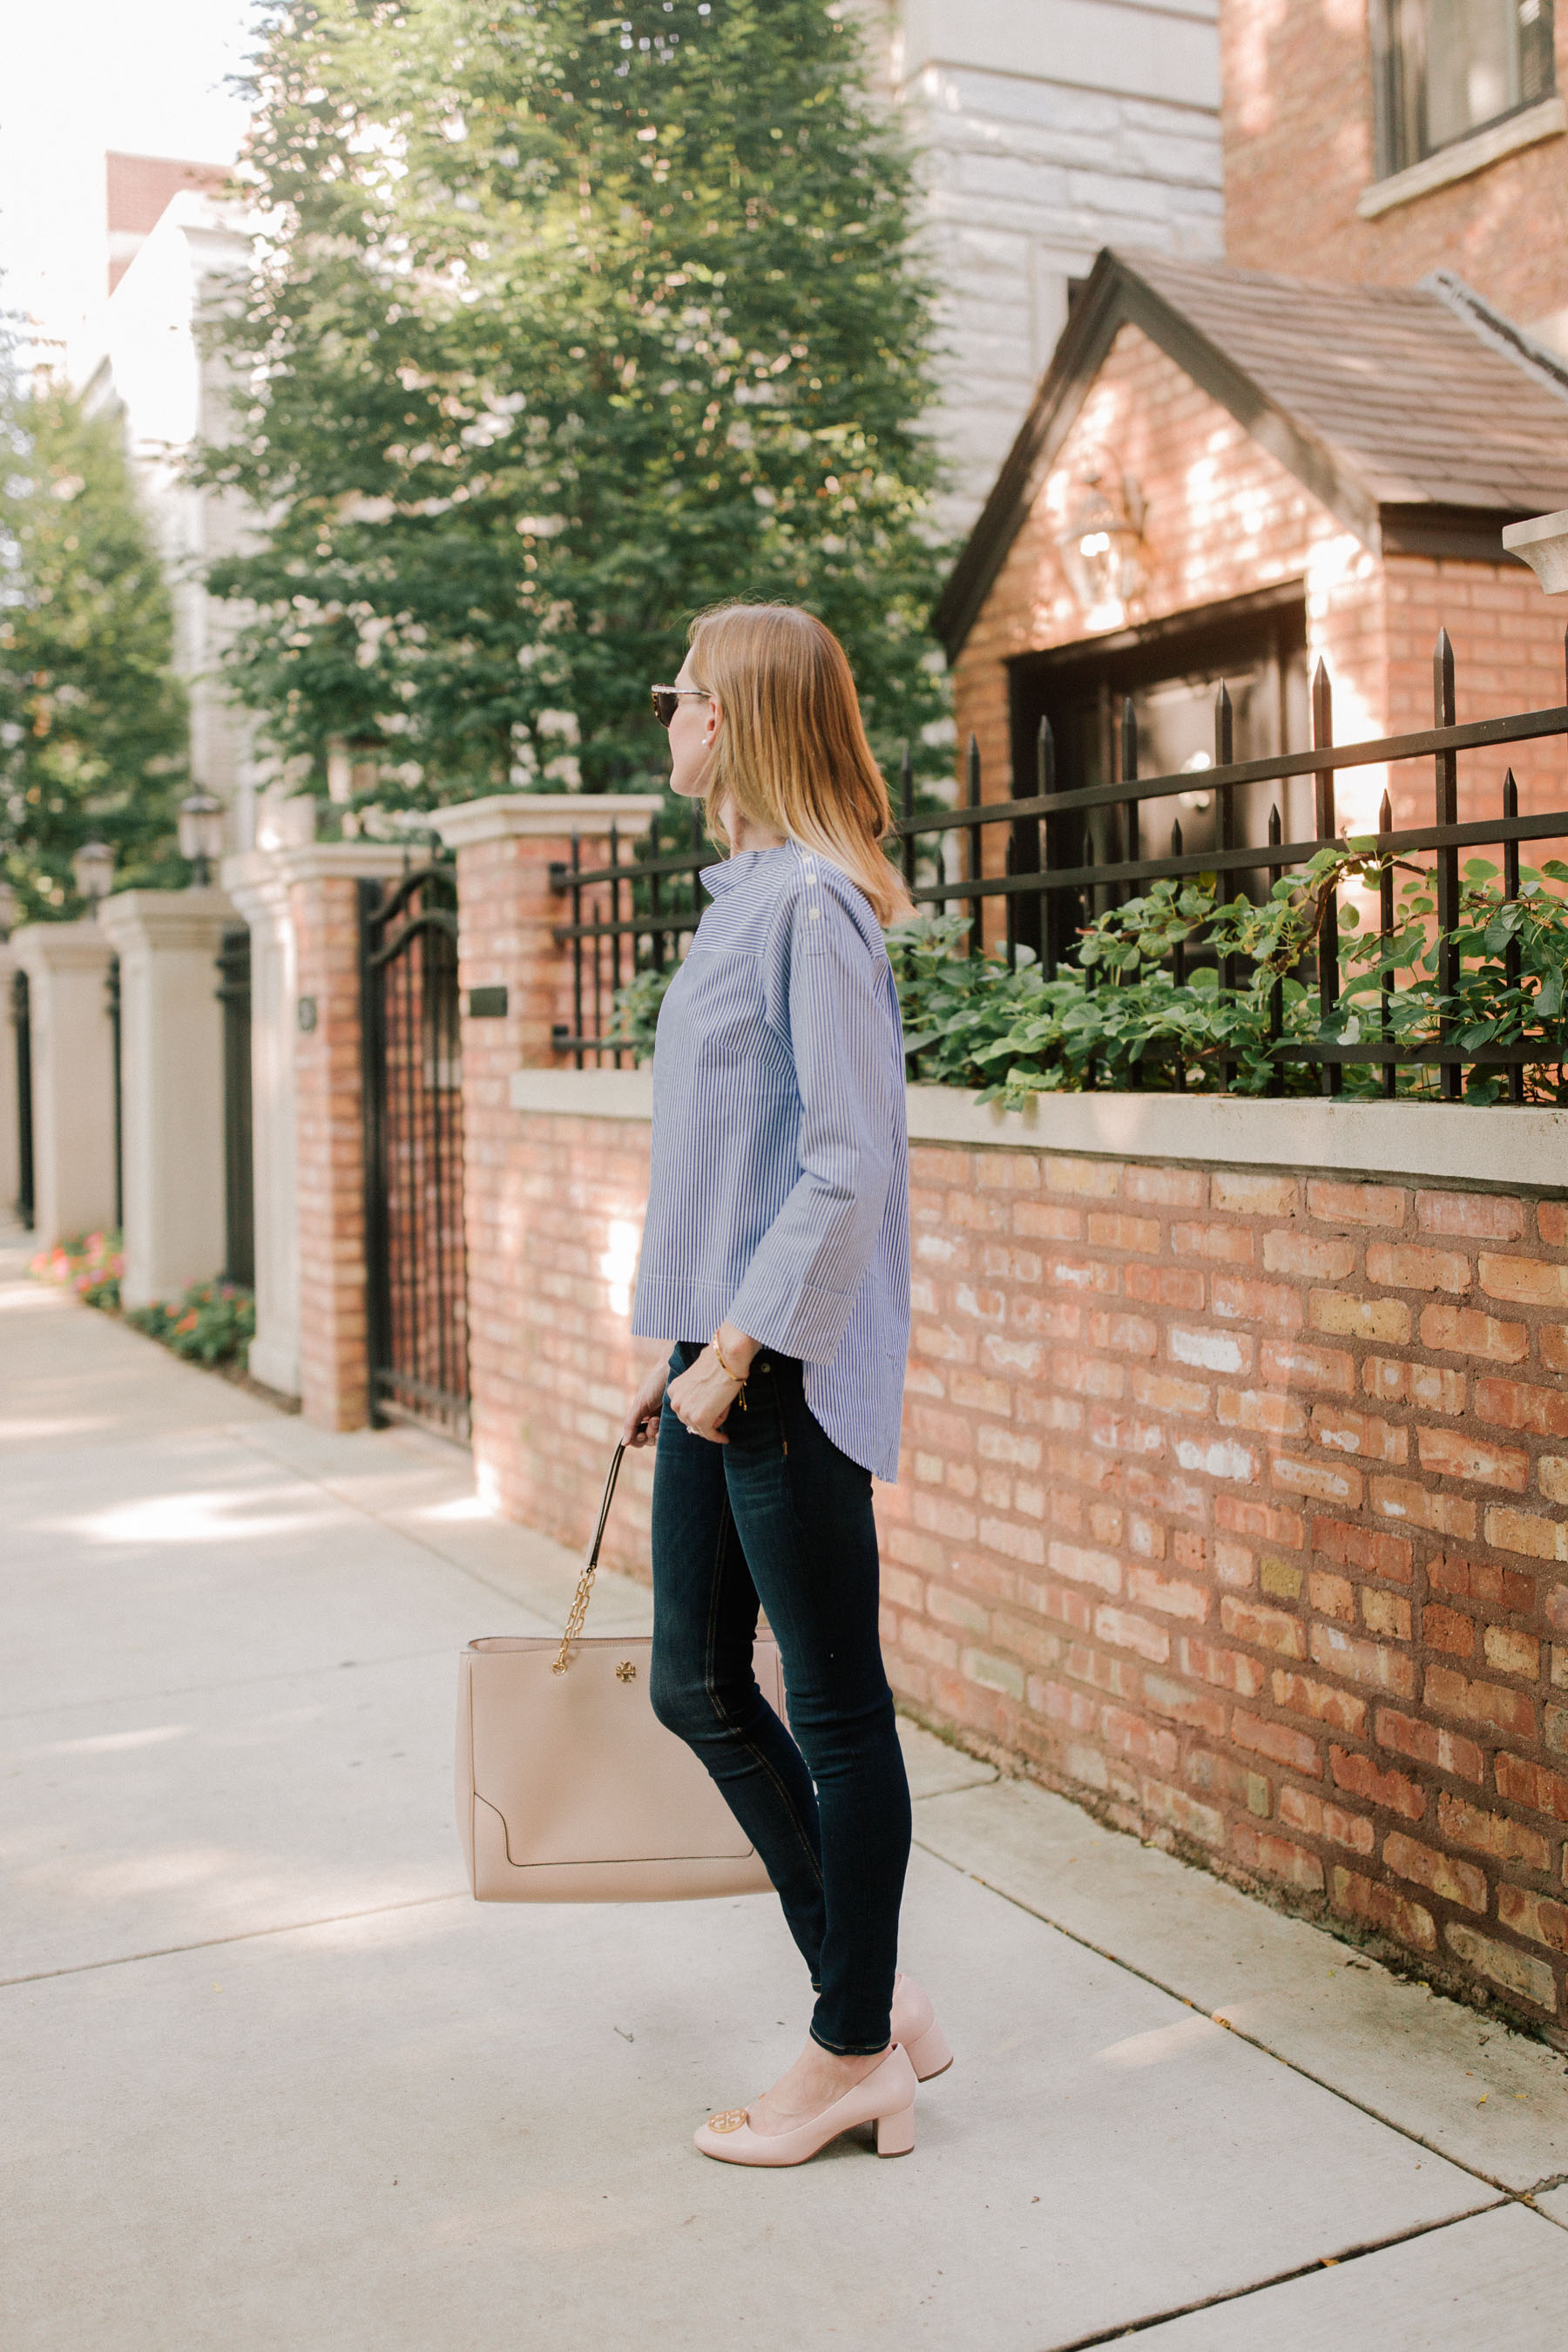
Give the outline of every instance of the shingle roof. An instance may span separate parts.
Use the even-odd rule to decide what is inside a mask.
[[[1205,261],[1104,250],[936,612],[935,623],[952,655],[958,649],[1120,326],[1132,320],[1370,544],[1503,555],[1496,535],[1510,518],[1568,507],[1568,372],[1446,273],[1412,289],[1321,284]]]
[[[1207,263],[1140,255],[1125,257],[1142,278],[1300,424],[1311,429],[1381,503],[1424,503],[1543,512],[1568,504],[1568,384],[1488,340],[1435,289],[1326,285]]]

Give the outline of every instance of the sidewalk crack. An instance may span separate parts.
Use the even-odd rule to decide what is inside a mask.
[[[1194,2012],[1224,2028],[1236,2038],[1403,2137],[1497,2191],[1509,2201],[1519,2201],[1539,2191],[1516,2188],[1453,2153],[1436,2141],[1316,2073],[1235,2022],[1222,2011],[1211,2011],[1176,1988],[1114,1951],[1058,1921],[1005,1887],[924,1844],[917,1835],[912,1842],[935,1860],[982,1886],[1076,1944],[1172,1998]],[[1060,2352],[1076,2352],[1076,2347],[1063,2347]]]
[[[1,1979],[0,1990],[254,1940],[305,1932],[309,1930],[468,1898],[466,1888],[369,1906],[363,1909],[194,1940],[190,1942]]]
[[[1504,2196],[1438,2221],[1419,2224],[1384,2238],[1346,2248],[1337,2254],[1314,2259],[1245,2286],[1207,2296],[1129,2322],[1121,2323],[1045,2348],[1045,2352],[1091,2352],[1091,2348],[1129,2337],[1184,2316],[1242,2300],[1331,2267],[1340,2266],[1452,2227],[1519,2200],[1511,2196]]]

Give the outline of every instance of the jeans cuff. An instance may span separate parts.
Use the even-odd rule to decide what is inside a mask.
[[[835,2042],[823,2035],[814,2022],[809,2029],[809,2038],[831,2054],[844,2056],[878,2055],[888,2047],[889,2037],[862,2044]]]

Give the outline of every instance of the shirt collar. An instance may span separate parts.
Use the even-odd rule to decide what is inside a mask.
[[[744,852],[699,870],[699,878],[710,896],[716,898],[748,879],[761,861],[781,854],[797,852],[800,845],[791,840],[769,849]]]

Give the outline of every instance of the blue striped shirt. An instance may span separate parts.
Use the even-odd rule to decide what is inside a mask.
[[[701,873],[711,899],[659,1013],[654,1066],[651,1182],[631,1324],[633,1335],[703,1341],[726,1319],[765,1347],[803,1360],[806,1404],[838,1448],[885,1482],[897,1477],[910,1318],[908,1155],[902,1038],[897,994],[880,929],[868,900],[842,871],[794,840],[769,850],[742,853]]]

